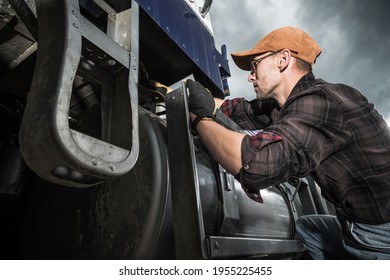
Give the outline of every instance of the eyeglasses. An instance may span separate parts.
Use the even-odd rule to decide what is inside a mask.
[[[250,66],[251,74],[253,74],[256,70],[259,63],[268,57],[269,57],[276,54],[276,52],[272,52],[271,54],[267,55],[256,60],[251,60],[250,62]]]

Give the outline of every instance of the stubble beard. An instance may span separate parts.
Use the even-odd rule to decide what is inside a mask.
[[[275,98],[275,96],[273,92],[274,91],[269,90],[265,90],[258,88],[256,90],[256,98],[261,101],[263,100],[267,100],[270,99]]]

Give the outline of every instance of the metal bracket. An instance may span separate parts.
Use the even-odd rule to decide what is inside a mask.
[[[219,169],[222,189],[221,194],[222,203],[223,209],[223,219],[221,231],[222,233],[226,230],[231,232],[230,227],[235,228],[232,225],[239,223],[240,216],[239,215],[239,209],[237,199],[237,197],[234,180],[234,176],[226,171],[223,167],[219,165]]]
[[[267,239],[240,238],[232,237],[227,237],[209,236],[207,239],[209,247],[210,253],[210,258],[225,258],[235,256],[235,257],[242,256],[251,256],[272,254],[276,254],[296,252],[300,252],[304,251],[303,244],[298,240]]]
[[[132,0],[131,54],[86,19],[80,13],[78,0],[37,1],[37,15],[39,22],[38,52],[36,66],[31,91],[28,96],[27,105],[20,133],[20,141],[22,153],[27,163],[38,175],[54,183],[75,187],[87,187],[96,184],[113,177],[122,175],[130,171],[137,160],[139,151],[138,126],[138,63],[139,5]],[[130,151],[71,129],[69,128],[68,115],[74,78],[81,58],[82,37],[86,38],[104,51],[114,59],[129,69],[128,87],[130,94],[130,103],[132,115],[132,145]]]
[[[191,134],[187,100],[187,90],[186,85],[182,82],[182,87],[171,92],[166,96],[168,157],[171,172],[171,179],[172,199],[175,241],[176,258],[181,259],[198,259],[207,258],[207,249],[205,241],[205,235],[199,189],[199,185],[195,160],[195,153],[192,132]]]

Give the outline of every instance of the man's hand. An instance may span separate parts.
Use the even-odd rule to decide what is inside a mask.
[[[188,98],[189,102],[189,111],[194,114],[201,118],[213,118],[214,116],[215,104],[214,99],[212,95],[206,88],[202,86],[199,82],[188,79],[186,83],[190,93]]]

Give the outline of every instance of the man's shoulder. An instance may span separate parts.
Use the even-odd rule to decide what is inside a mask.
[[[347,85],[339,84],[333,84],[326,81],[322,79],[315,79],[310,82],[305,84],[305,85],[295,89],[288,99],[284,107],[288,107],[294,104],[296,106],[302,107],[303,105],[308,106],[312,106],[317,104],[326,102],[329,105],[328,100],[332,100],[338,103],[339,96],[342,96],[343,88]]]
[[[324,94],[325,94],[330,98],[343,102],[347,100],[356,100],[354,101],[360,100],[363,102],[367,102],[367,99],[358,89],[346,84],[340,83],[332,83],[326,82],[322,79],[318,79],[313,85],[313,91],[319,91],[319,90]]]
[[[298,94],[298,97],[302,97],[311,95],[319,97],[319,99],[331,101],[332,104],[337,104],[342,110],[346,110],[355,109],[361,105],[365,105],[369,102],[367,98],[357,89],[353,87],[346,84],[340,83],[330,83],[325,81],[321,79],[317,79],[310,87],[303,91]]]
[[[355,88],[351,86],[341,83],[331,83],[319,78],[314,81],[310,86],[303,90],[298,93],[299,96],[307,95],[312,94],[324,94],[331,98],[333,97],[338,98],[344,98],[351,95],[353,96],[360,95],[362,94]]]

